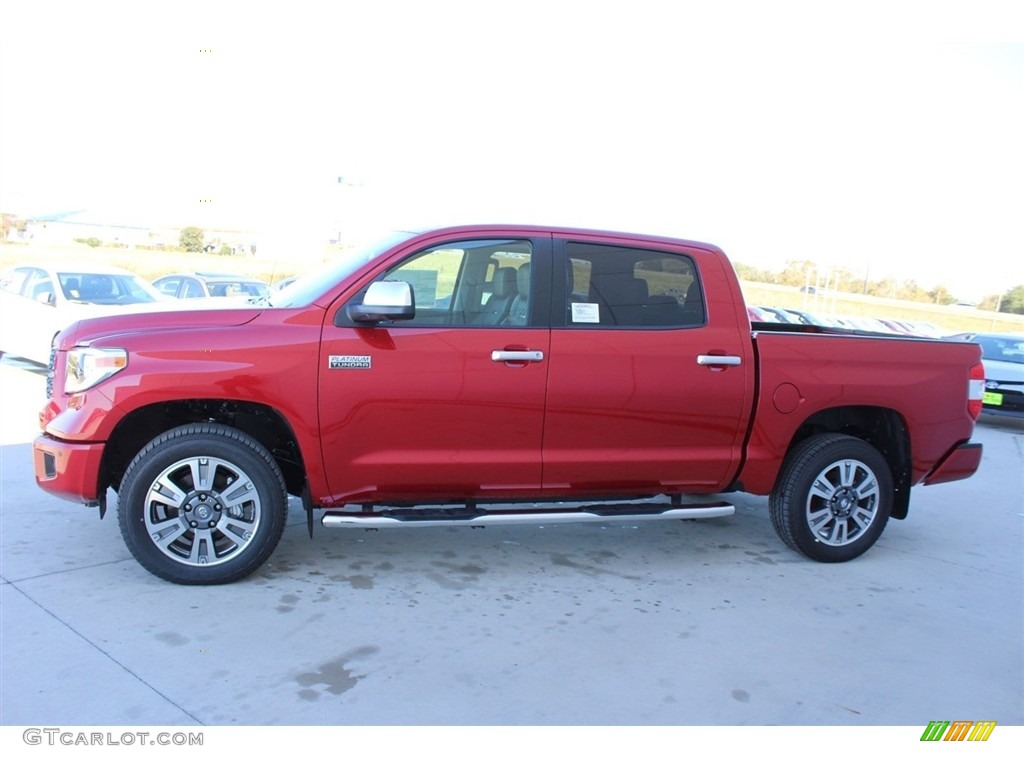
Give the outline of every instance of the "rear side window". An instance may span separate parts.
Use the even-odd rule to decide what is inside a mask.
[[[34,288],[48,279],[44,271],[30,267],[21,267],[10,271],[0,278],[0,289],[13,294],[19,294],[33,299]]]
[[[29,269],[21,268],[6,272],[0,279],[0,290],[14,294],[20,294],[24,285],[25,285]]]
[[[566,254],[566,326],[571,327],[621,327],[644,328],[694,327],[703,325],[706,317],[702,292],[693,260],[684,254],[584,243],[568,243]]]

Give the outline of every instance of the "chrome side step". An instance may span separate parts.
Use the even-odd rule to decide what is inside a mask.
[[[699,519],[723,517],[735,514],[735,506],[722,502],[702,502],[689,505],[667,508],[663,505],[647,504],[594,505],[585,507],[539,508],[532,511],[521,511],[529,505],[505,505],[507,510],[496,509],[499,505],[487,505],[491,509],[461,507],[390,509],[353,515],[331,510],[322,516],[322,525],[329,528],[363,528],[372,529],[402,527],[470,526],[477,527],[492,525],[527,524],[540,525],[580,522],[634,522],[658,520]]]

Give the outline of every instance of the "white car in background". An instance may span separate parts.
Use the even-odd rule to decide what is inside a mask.
[[[972,341],[980,345],[985,373],[985,388],[982,401],[984,414],[1024,418],[1024,334],[972,332],[947,337],[957,341]]]
[[[0,353],[26,359],[45,365],[48,361],[52,340],[61,330],[80,319],[105,315],[113,315],[147,306],[170,303],[144,279],[127,270],[105,265],[74,264],[70,265],[19,265],[6,270],[0,277]]]

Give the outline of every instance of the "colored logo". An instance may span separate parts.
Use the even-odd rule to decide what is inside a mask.
[[[987,741],[996,725],[996,721],[930,721],[921,737],[920,741]]]

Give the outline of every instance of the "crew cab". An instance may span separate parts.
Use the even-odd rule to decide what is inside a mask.
[[[658,520],[731,514],[730,491],[769,495],[770,521],[785,544],[819,562],[845,562],[869,550],[890,519],[908,515],[911,486],[967,478],[978,468],[983,448],[971,440],[985,385],[977,344],[902,338],[810,326],[750,323],[736,274],[721,249],[700,242],[591,230],[510,226],[468,226],[414,233],[393,233],[253,305],[81,320],[57,336],[34,455],[35,478],[43,490],[105,511],[107,488],[116,491],[120,532],[139,563],[158,577],[184,584],[220,584],[244,577],[264,564],[282,535],[289,495],[301,498],[311,532],[317,516],[324,526],[481,525],[579,520]]]

